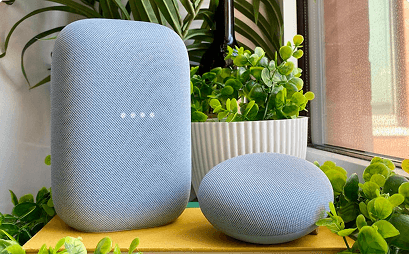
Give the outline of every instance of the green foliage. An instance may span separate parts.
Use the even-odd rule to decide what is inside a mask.
[[[47,224],[50,219],[56,214],[53,203],[52,198],[51,188],[48,189],[44,187],[37,192],[36,198],[31,194],[22,195],[19,200],[13,191],[9,190],[11,197],[11,202],[13,203],[14,207],[11,214],[4,214],[0,213],[0,238],[0,246],[2,241],[8,241],[3,239],[14,237],[19,244],[22,245]],[[51,157],[49,154],[45,159],[45,165],[51,165]]]
[[[72,13],[83,18],[98,18],[134,20],[156,23],[170,27],[185,41],[191,41],[187,47],[190,61],[196,65],[200,62],[201,57],[213,40],[213,33],[215,29],[214,16],[219,0],[210,0],[209,7],[203,7],[203,0],[128,0],[124,1],[116,0],[82,0],[77,2],[72,0],[44,0],[50,2],[60,4],[35,10],[23,17],[13,25],[5,40],[4,47],[5,51],[0,54],[0,58],[5,56],[8,48],[11,36],[19,25],[24,21],[36,15],[51,12],[63,12]],[[279,42],[282,35],[283,20],[280,7],[275,0],[262,0],[266,13],[260,14],[260,4],[252,4],[244,0],[235,0],[235,8],[241,15],[247,22],[236,19],[235,26],[235,31],[242,35],[245,40],[239,42],[244,48],[250,48],[245,44],[249,41],[266,49],[266,54],[272,58],[275,51],[279,50]],[[22,73],[30,85],[24,66],[24,54],[29,47],[38,41],[57,38],[53,34],[60,32],[65,26],[60,26],[40,33],[27,42],[21,54],[21,63]],[[30,88],[37,87],[50,81],[49,75]],[[192,28],[192,24],[198,21],[203,22],[199,28]],[[12,4],[15,0],[2,0],[7,4]],[[259,28],[260,33],[255,33],[253,25]],[[185,16],[180,15],[187,12]]]
[[[35,200],[32,194],[27,194],[17,199],[17,197],[13,191],[9,190],[11,195],[11,200],[14,206],[11,214],[0,214],[0,228],[15,238],[22,245],[27,241],[35,234],[55,215],[55,212],[51,198],[52,196],[51,190],[44,187],[38,191]],[[6,239],[6,234],[0,233],[0,238]]]
[[[289,44],[280,48],[279,52],[281,59],[280,64],[276,54],[274,60],[269,60],[264,49],[258,46],[252,52],[241,47],[232,48],[228,47],[228,53],[225,59],[231,59],[233,63],[233,68],[216,68],[202,75],[196,75],[197,67],[191,68],[191,81],[193,85],[191,99],[192,121],[207,121],[204,115],[211,116],[217,115],[218,121],[247,121],[277,119],[291,119],[299,117],[299,112],[304,110],[309,100],[315,99],[312,92],[303,93],[303,81],[300,77],[302,70],[294,67],[294,62],[288,61],[290,57],[300,58],[303,52],[298,49],[303,41],[302,35],[296,35],[293,40],[298,43],[293,45]]]
[[[395,165],[389,160],[378,157],[374,157],[371,161],[370,165],[365,169],[363,175],[364,183],[359,183],[359,179],[357,174],[353,174],[346,180],[347,173],[343,168],[337,167],[334,162],[328,161],[321,165],[317,162],[313,163],[318,167],[326,174],[332,185],[334,193],[334,204],[330,202],[330,209],[329,218],[325,218],[318,221],[315,225],[328,227],[331,231],[343,237],[349,236],[357,240],[352,248],[347,245],[348,250],[341,253],[356,253],[356,252],[368,254],[377,253],[403,253],[409,249],[409,182],[404,178],[400,176],[394,175]]]
[[[63,238],[58,241],[54,248],[50,246],[47,250],[46,244],[42,245],[38,253],[39,254],[87,254],[86,248],[82,242],[82,238],[75,238],[68,236]],[[0,231],[6,235],[9,240],[0,240],[0,253],[5,254],[25,254],[25,250],[21,246],[11,235],[4,231]],[[105,237],[99,241],[94,252],[96,254],[106,254],[112,251],[112,241],[110,237]],[[139,243],[139,238],[135,238],[130,245],[128,254],[134,253]],[[114,254],[122,254],[117,243],[113,249]],[[142,254],[142,252],[138,252],[135,254]],[[64,245],[64,249],[60,251],[60,250]]]

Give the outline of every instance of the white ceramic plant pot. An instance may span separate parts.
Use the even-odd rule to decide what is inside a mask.
[[[218,164],[226,160],[240,155],[264,152],[281,153],[295,156],[304,159],[306,158],[308,127],[308,117],[300,117],[295,119],[256,121],[234,122],[196,122],[192,123],[192,182],[195,192],[198,193],[200,182],[208,171]]]

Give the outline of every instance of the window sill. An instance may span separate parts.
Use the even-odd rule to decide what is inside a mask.
[[[326,151],[310,147],[307,147],[307,155],[306,160],[312,162],[317,161],[319,164],[323,164],[324,162],[329,160],[335,162],[339,166],[343,167],[348,172],[348,176],[354,173],[357,173],[359,177],[361,182],[363,181],[362,176],[364,169],[369,165],[369,161],[339,154]],[[396,174],[404,176],[409,178],[409,174],[404,171],[400,168],[397,168],[394,170]]]

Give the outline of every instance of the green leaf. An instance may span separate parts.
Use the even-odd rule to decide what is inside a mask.
[[[295,46],[298,46],[302,44],[304,40],[304,39],[302,35],[295,35],[293,38],[293,42]]]
[[[125,7],[120,0],[112,0],[115,4],[121,11],[123,14],[123,19],[129,20],[131,19],[129,14]]]
[[[232,100],[231,98],[231,102],[230,104],[231,110],[233,113],[237,113],[238,112],[238,108],[237,101],[234,97]]]
[[[291,57],[293,52],[291,47],[289,46],[282,46],[279,51],[280,56],[284,61],[290,58]]]
[[[10,254],[25,254],[25,252],[23,248],[18,244],[15,244],[11,245],[6,248],[5,249],[6,252]]]
[[[368,225],[367,224],[367,223],[364,215],[361,214],[357,216],[356,220],[356,224],[359,230],[363,227]]]
[[[370,181],[371,182],[373,182],[377,184],[378,186],[383,187],[386,181],[386,179],[383,175],[377,174],[375,174],[371,176]]]
[[[360,202],[359,204],[360,212],[366,217],[370,219],[372,218],[370,217],[367,209],[367,205],[363,202]]]
[[[316,225],[319,226],[327,226],[333,224],[334,222],[332,218],[323,218],[325,219],[321,219],[316,222]]]
[[[400,233],[399,235],[390,239],[391,243],[392,244],[400,249],[409,250],[409,215],[407,214],[397,214],[395,213],[389,220],[389,221]]]
[[[43,244],[39,250],[40,251],[36,254],[49,254],[46,244]],[[53,254],[52,252],[51,254]]]
[[[205,122],[207,120],[208,116],[202,112],[198,111],[193,111],[191,114],[191,121],[194,122]]]
[[[129,249],[128,254],[132,254],[139,244],[139,238],[135,238],[131,243]]]
[[[75,2],[71,0],[46,0],[46,1],[58,3],[70,7],[76,11],[80,13],[88,18],[101,18],[101,15],[97,12],[96,11],[81,4]]]
[[[331,169],[325,172],[332,185],[334,191],[334,195],[338,195],[341,193],[342,193],[344,186],[346,183],[346,178],[343,174],[338,171],[334,169]]]
[[[115,248],[114,249],[113,254],[121,254],[121,252],[120,248],[118,244],[115,244]]]
[[[63,246],[65,242],[65,238],[61,238],[57,243],[54,249],[56,252],[60,250],[59,249]]]
[[[247,116],[247,115],[250,111],[251,110],[255,103],[254,99],[253,101],[252,99],[247,105],[245,111],[243,115],[246,116]]]
[[[49,74],[48,76],[39,82],[35,85],[29,88],[30,90],[40,86],[46,83],[50,82],[51,78],[51,77]]]
[[[395,194],[391,196],[388,200],[392,205],[394,207],[398,206],[403,203],[405,199],[403,195],[399,194]]]
[[[50,166],[51,164],[51,155],[49,155],[45,157],[45,161],[44,161],[46,165]]]
[[[250,67],[250,72],[252,76],[258,80],[261,79],[261,74],[264,68],[265,69],[264,67]]]
[[[221,94],[226,96],[229,95],[233,94],[234,92],[234,91],[233,87],[229,86],[225,86],[221,91]]]
[[[287,75],[291,74],[291,73],[294,69],[295,66],[293,62],[289,61],[287,62],[283,62],[278,68],[279,73],[283,75]]]
[[[223,111],[225,112],[219,112],[218,115],[218,119],[221,120],[226,117],[229,113],[228,111]]]
[[[234,90],[239,90],[243,85],[239,80],[235,79],[230,79],[225,82],[225,86],[230,86],[234,88]]]
[[[156,3],[154,7],[151,1],[147,0],[129,0],[130,8],[131,6],[132,13],[138,13],[137,17],[137,21],[138,20],[155,23],[161,23],[160,20],[160,14],[155,12]]]
[[[40,13],[51,11],[62,11],[81,15],[83,14],[79,12],[72,8],[65,6],[51,6],[53,7],[48,7],[39,9],[31,12],[22,18],[13,25],[9,32],[7,36],[4,44],[5,52],[1,54],[0,53],[0,58],[5,57],[6,53],[11,36],[15,30],[18,26],[20,24],[25,20],[31,17]]]
[[[176,9],[174,4],[172,0],[155,0],[155,2],[166,20],[173,29],[178,35],[182,37],[181,23],[182,23],[180,15],[178,10]],[[186,36],[183,40],[187,40]],[[190,32],[192,29],[188,31]]]
[[[14,207],[12,211],[12,214],[15,215],[20,218],[20,219],[25,217],[34,211],[37,207],[38,206],[34,203],[30,202],[23,202],[25,203],[21,203]],[[37,210],[36,212],[38,212]]]
[[[350,201],[357,201],[358,197],[359,185],[358,187],[359,182],[359,178],[357,174],[355,173],[351,175],[347,180],[343,191],[346,198]]]
[[[344,237],[349,235],[353,233],[357,228],[349,228],[351,229],[346,229],[338,231],[337,235],[338,234],[340,236]]]
[[[370,181],[372,175],[376,174],[380,174],[384,176],[386,178],[388,178],[390,174],[390,170],[385,164],[378,162],[376,163],[371,164],[364,170],[363,177],[366,182]]]
[[[229,112],[231,109],[230,105],[231,101],[232,100],[228,99],[226,101],[226,108]]]
[[[335,207],[333,203],[334,202],[330,202],[329,205],[330,210],[333,216],[336,216],[337,215]]]
[[[2,229],[0,229],[0,232],[4,234],[10,239],[12,245],[13,244],[20,244],[15,240],[17,239],[15,239],[7,232]],[[5,225],[3,224],[1,225],[0,226],[1,226]],[[15,226],[14,224],[13,226]]]
[[[365,227],[362,227],[358,235],[359,249],[361,253],[382,254],[387,254],[388,252],[388,245],[382,236],[372,227],[368,226],[363,226]]]
[[[294,77],[292,78],[289,80],[288,79],[288,83],[289,83],[295,86],[298,89],[295,91],[298,91],[302,89],[303,87],[304,82],[303,81],[301,78]]]
[[[21,56],[21,68],[24,76],[27,82],[30,84],[25,71],[24,66],[24,54],[27,49],[39,39],[60,31],[64,28],[63,26],[48,30],[37,35],[27,42],[22,51]],[[52,0],[48,0],[50,1]]]
[[[210,106],[214,109],[219,106],[221,106],[221,104],[219,100],[217,99],[211,99],[209,103]]]
[[[41,205],[45,212],[50,216],[54,216],[55,215],[55,211],[51,206],[50,208],[47,204],[43,204]]]
[[[34,203],[34,198],[32,194],[25,194],[27,195],[23,195],[22,198],[21,196],[18,203],[20,204],[26,202]]]
[[[97,245],[94,253],[97,254],[106,254],[110,252],[112,248],[112,242],[111,238],[107,237],[105,237],[99,241]]]
[[[297,59],[300,59],[303,55],[304,54],[303,50],[300,49],[298,50],[293,53],[293,57]]]
[[[372,225],[375,226],[378,228],[378,232],[382,235],[383,238],[388,238],[393,237],[399,235],[399,231],[389,222],[385,220],[379,220]]]
[[[67,236],[65,239],[65,241],[64,245],[66,250],[68,254],[87,254],[87,251],[84,245],[81,240],[81,238],[75,238]]]
[[[210,43],[213,39],[213,32],[207,29],[189,29],[185,37],[184,36],[184,41],[192,39],[195,40],[199,40],[210,41]],[[157,1],[159,0],[154,0]]]
[[[378,197],[368,202],[368,206],[367,206],[369,214],[378,219],[385,219],[392,213],[393,207],[392,205],[386,198],[382,197]]]
[[[404,196],[405,198],[405,204],[409,204],[409,182],[407,182],[402,184],[401,184],[398,190],[398,193]]]
[[[16,206],[18,204],[18,200],[16,195],[15,194],[12,190],[9,190],[11,196],[11,200],[14,206]]]
[[[51,207],[55,207],[54,206],[51,196],[50,198],[47,202],[47,206]]]
[[[0,229],[3,234],[5,234],[8,236],[14,235],[18,233],[20,229],[19,228],[19,227],[13,224],[7,223],[3,223],[0,225]],[[11,239],[9,236],[10,240],[12,240],[14,239]],[[1,232],[0,234],[1,236]],[[6,234],[10,234],[8,235]]]
[[[366,182],[363,184],[359,184],[359,185],[362,189],[365,195],[368,199],[373,199],[377,197],[376,191],[378,190],[379,192],[380,188],[376,183],[372,182]]]

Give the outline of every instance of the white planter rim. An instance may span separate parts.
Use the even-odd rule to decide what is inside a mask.
[[[257,122],[258,123],[262,123],[274,121],[294,121],[308,119],[309,117],[304,116],[300,116],[294,119],[284,119],[272,120],[274,119],[269,120],[251,121],[245,121],[233,122],[229,122],[209,121],[217,118],[208,119],[208,121],[204,122],[193,122],[190,124],[219,124],[221,125],[226,124],[224,125],[231,124],[248,123],[253,123]]]

